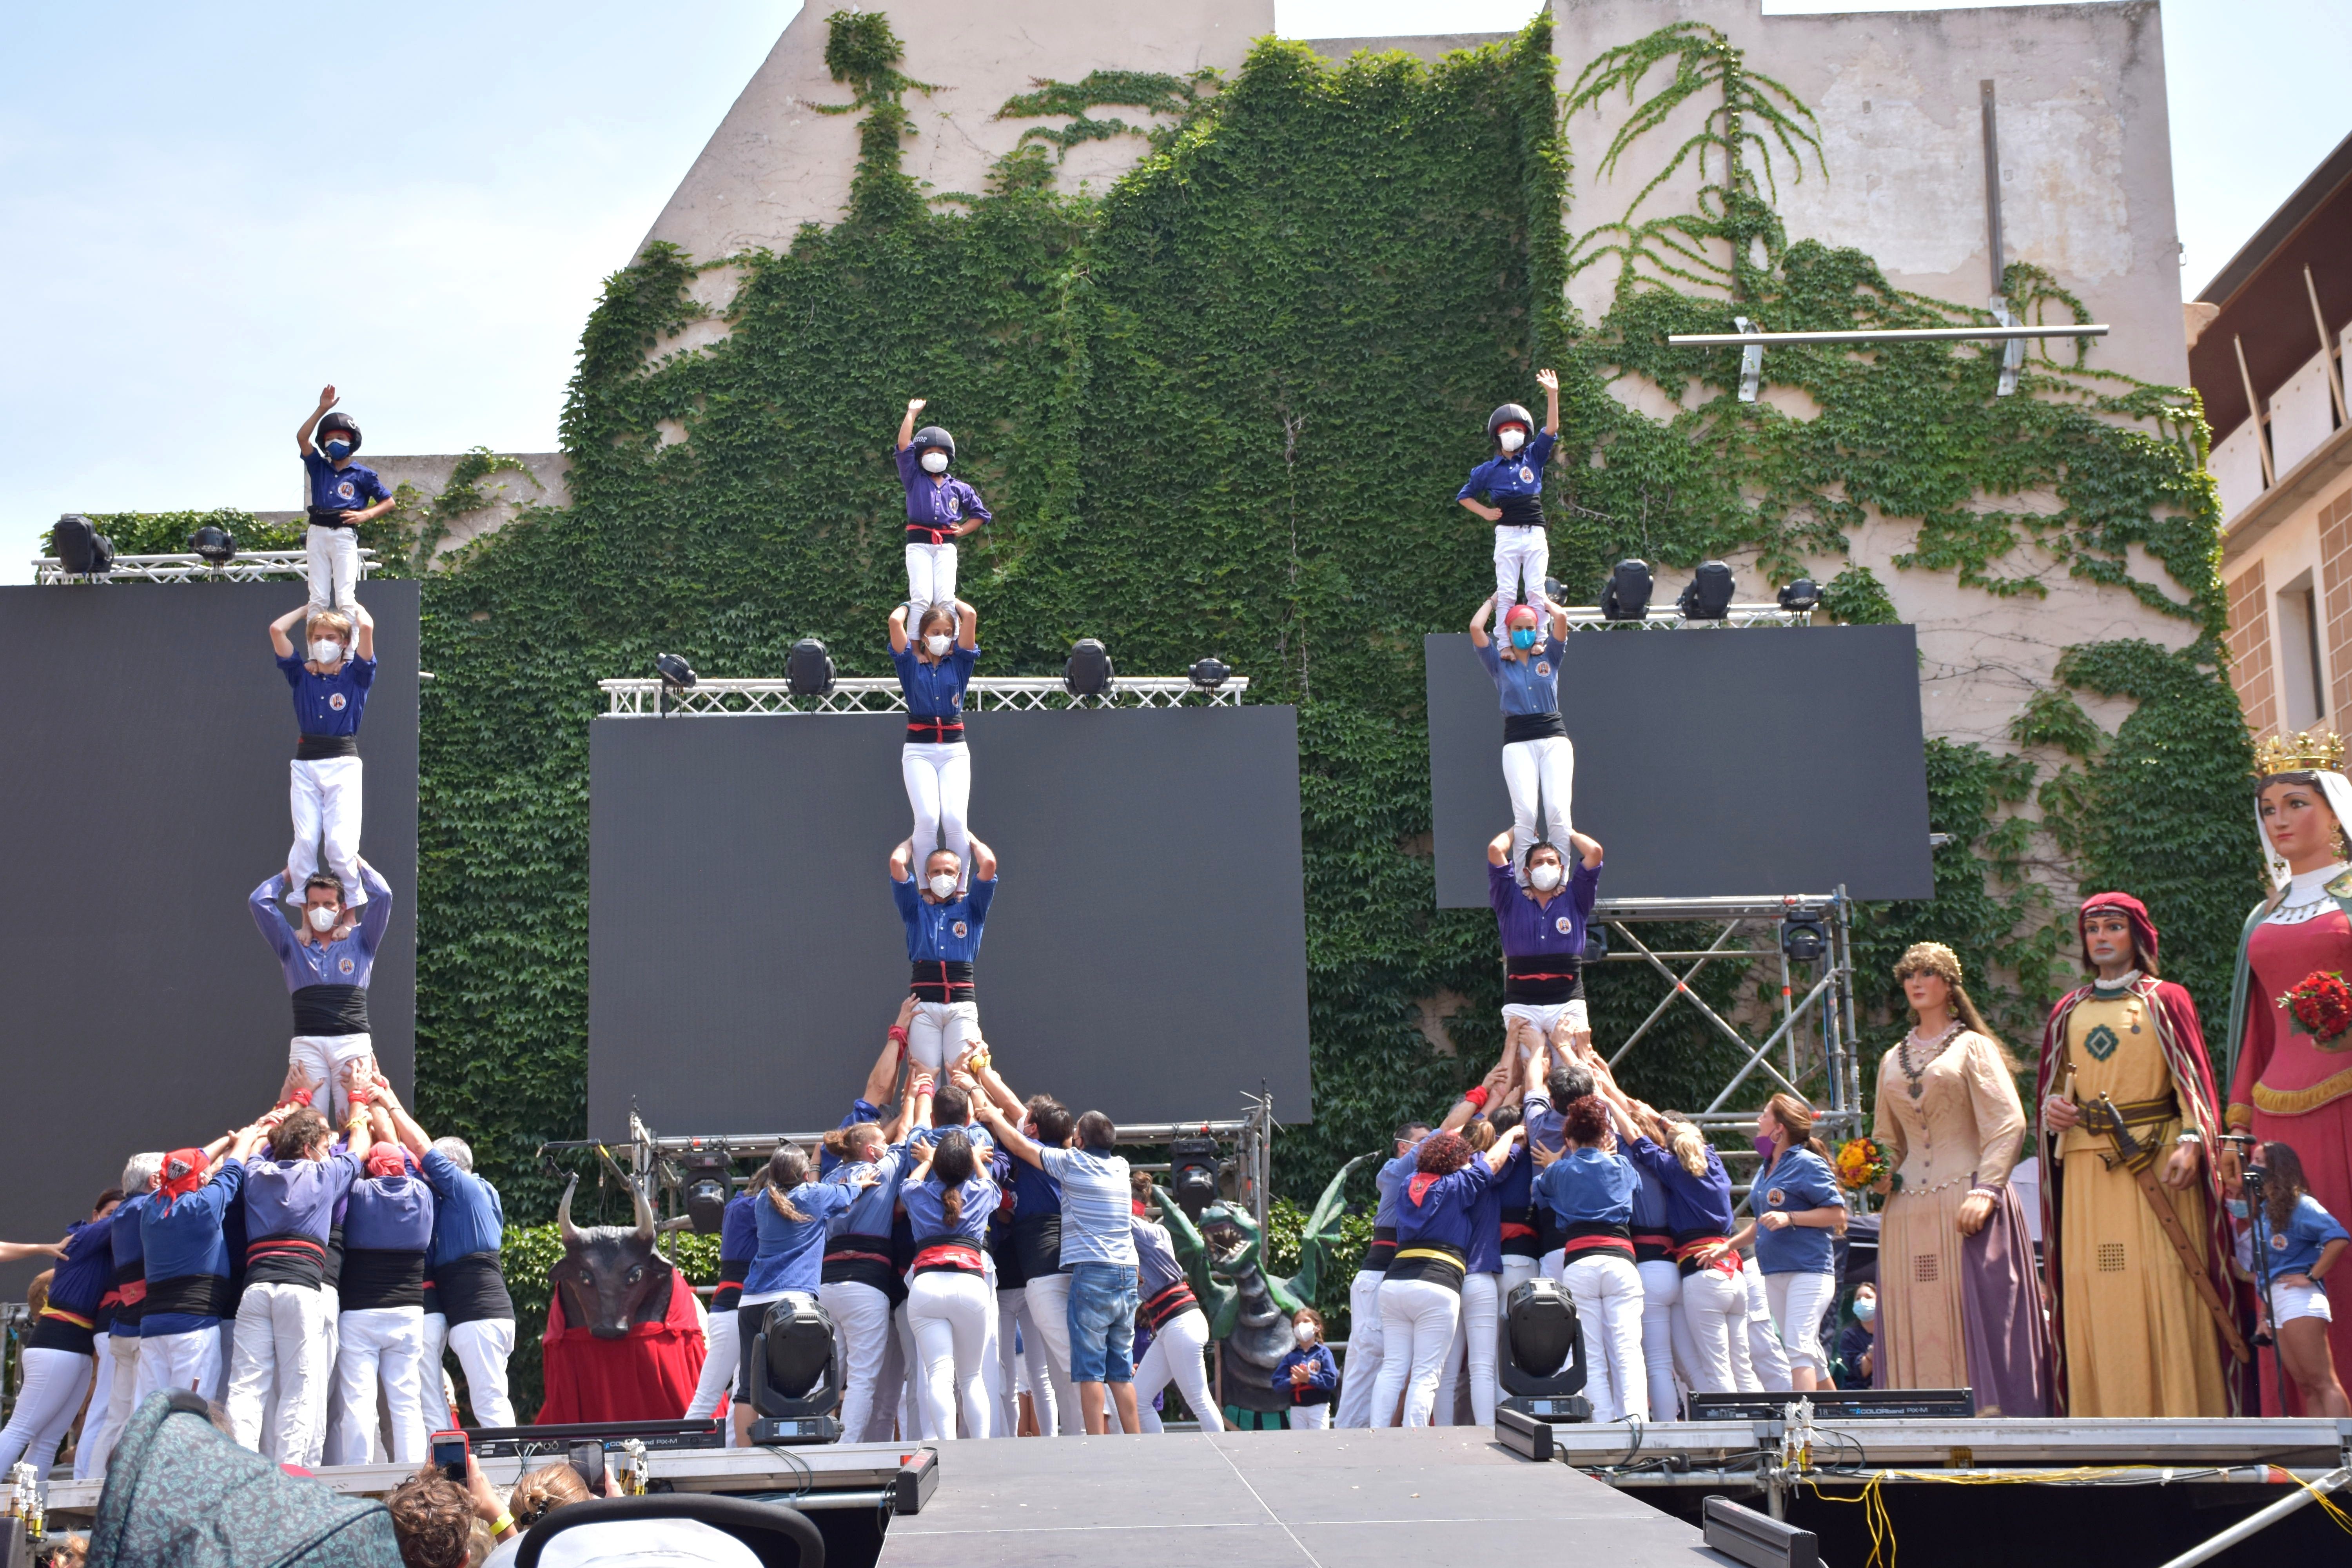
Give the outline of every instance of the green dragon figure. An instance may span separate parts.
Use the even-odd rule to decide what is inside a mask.
[[[1344,1165],[1323,1192],[1301,1234],[1298,1271],[1287,1279],[1271,1279],[1263,1271],[1263,1233],[1248,1210],[1219,1202],[1203,1209],[1197,1226],[1165,1189],[1155,1192],[1161,1217],[1209,1321],[1211,1337],[1221,1343],[1224,1403],[1255,1412],[1287,1411],[1292,1400],[1273,1387],[1275,1370],[1294,1343],[1291,1318],[1315,1297],[1326,1256],[1339,1240],[1344,1184],[1353,1169],[1373,1156],[1364,1154]]]

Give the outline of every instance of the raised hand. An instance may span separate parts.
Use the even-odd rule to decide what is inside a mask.
[[[907,405],[907,411],[909,416],[919,414],[927,405],[927,399],[917,398],[909,400]]]
[[[1548,392],[1557,392],[1559,384],[1556,371],[1547,368],[1538,370],[1536,376],[1538,385]]]
[[[337,388],[331,384],[323,387],[320,395],[319,410],[321,414],[332,407],[339,399]]]

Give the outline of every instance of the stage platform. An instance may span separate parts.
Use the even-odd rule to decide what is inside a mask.
[[[943,1444],[938,1494],[920,1516],[894,1521],[879,1558],[882,1568],[929,1568],[946,1561],[969,1565],[1204,1562],[1229,1568],[1364,1568],[1385,1563],[1422,1568],[1472,1560],[1507,1542],[1605,1543],[1611,1568],[1712,1564],[1727,1561],[1702,1549],[1699,1530],[1560,1466],[1532,1466],[1499,1445],[1487,1429],[1459,1427],[1409,1431],[1261,1432]]]

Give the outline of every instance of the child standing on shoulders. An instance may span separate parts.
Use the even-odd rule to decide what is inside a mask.
[[[992,515],[971,485],[948,474],[955,454],[952,436],[934,425],[917,429],[913,422],[927,400],[909,400],[898,436],[897,461],[906,495],[907,516],[906,557],[908,577],[908,626],[920,628],[925,610],[935,604],[954,609],[958,554],[953,541],[992,520]]]
[[[271,624],[268,631],[277,663],[292,689],[298,719],[298,747],[290,770],[290,805],[293,837],[287,866],[286,902],[302,904],[308,879],[320,869],[321,836],[327,869],[342,883],[344,908],[356,910],[369,898],[359,868],[362,800],[362,770],[357,737],[375,668],[373,616],[354,600],[350,612],[306,606],[289,612]],[[307,646],[298,653],[289,633],[304,618]]]
[[[1505,636],[1504,617],[1522,597],[1529,605],[1540,604],[1549,563],[1548,534],[1541,503],[1542,474],[1553,449],[1559,421],[1559,384],[1556,373],[1545,368],[1536,377],[1546,394],[1547,417],[1540,433],[1530,431],[1531,416],[1523,405],[1507,403],[1490,414],[1487,428],[1496,454],[1474,468],[1456,499],[1467,510],[1495,525],[1495,637]],[[1481,495],[1493,503],[1482,505]]]
[[[2311,1194],[2302,1163],[2292,1146],[2274,1141],[2259,1144],[2252,1160],[2268,1176],[2263,1197],[2263,1255],[2256,1267],[2253,1216],[2233,1161],[2223,1164],[2225,1200],[2236,1234],[2239,1263],[2258,1282],[2257,1301],[2266,1299],[2276,1354],[2297,1392],[2304,1416],[2352,1417],[2352,1408],[2334,1365],[2328,1337],[2333,1316],[2324,1279],[2352,1247],[2352,1234]]]
[[[323,387],[318,406],[298,431],[298,450],[306,469],[307,546],[310,611],[353,608],[359,565],[356,527],[392,511],[396,504],[373,470],[352,461],[362,439],[358,425],[346,414],[330,412],[339,397],[332,384]]]

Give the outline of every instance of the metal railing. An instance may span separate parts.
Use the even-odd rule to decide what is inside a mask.
[[[37,584],[42,585],[121,582],[181,583],[221,581],[238,582],[306,578],[309,559],[306,550],[241,552],[217,567],[194,553],[117,555],[109,572],[101,574],[69,574],[56,557],[34,558]],[[378,563],[373,550],[360,549],[357,577],[364,581]]]
[[[608,700],[606,715],[623,717],[802,713],[887,713],[906,710],[905,696],[897,677],[837,678],[831,690],[821,695],[795,695],[786,679],[703,678],[691,688],[671,688],[657,678],[606,679],[597,683]],[[979,677],[970,680],[965,692],[966,712],[1044,710],[1082,708],[1172,708],[1181,706],[1241,706],[1249,678],[1234,675],[1214,689],[1202,688],[1184,676],[1113,678],[1111,693],[1102,698],[1074,698],[1058,676]]]
[[[1638,627],[1642,629],[1687,629],[1804,626],[1811,624],[1811,611],[1785,609],[1775,604],[1732,604],[1722,618],[1694,618],[1673,607],[1652,609],[1639,620],[1611,620],[1597,607],[1571,607],[1563,609],[1570,633],[1609,627]]]

